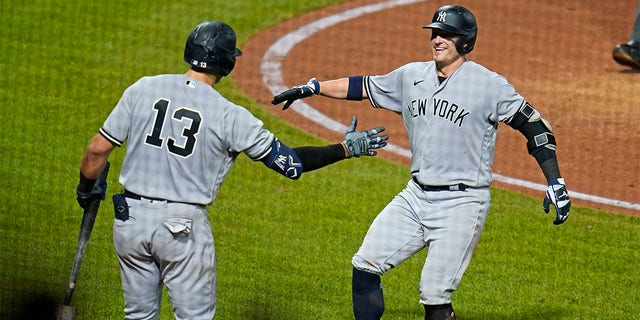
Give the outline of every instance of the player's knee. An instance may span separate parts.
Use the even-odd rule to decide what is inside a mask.
[[[355,269],[365,271],[374,274],[380,275],[384,274],[386,270],[382,267],[377,266],[374,262],[366,259],[357,254],[353,256],[352,260],[352,264]]]

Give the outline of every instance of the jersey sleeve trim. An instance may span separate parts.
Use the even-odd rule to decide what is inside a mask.
[[[254,161],[257,161],[265,159],[265,157],[269,156],[272,151],[273,148],[270,146],[266,151],[257,157],[251,159]]]
[[[123,143],[124,142],[117,139],[107,132],[104,128],[100,128],[99,133],[106,139],[114,145],[120,147]]]
[[[381,108],[383,107],[379,105],[372,96],[371,92],[372,92],[371,88],[370,87],[370,79],[369,81],[370,76],[364,76],[363,82],[365,91],[369,101],[373,108]]]

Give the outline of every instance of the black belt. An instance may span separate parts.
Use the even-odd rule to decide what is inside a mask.
[[[156,201],[165,201],[168,203],[178,203],[177,201],[173,201],[164,199],[147,197],[144,197],[134,193],[127,190],[126,191],[125,189],[124,194],[125,197],[137,200],[141,200],[141,198],[143,198]]]
[[[461,183],[452,185],[441,185],[437,186],[429,185],[424,185],[419,182],[416,177],[413,177],[413,180],[422,190],[427,191],[465,191],[468,187],[470,187],[465,184]]]

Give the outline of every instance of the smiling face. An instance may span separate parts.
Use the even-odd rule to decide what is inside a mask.
[[[441,77],[449,77],[453,72],[459,68],[466,59],[465,55],[461,55],[457,50],[456,46],[456,42],[460,39],[460,35],[449,32],[439,29],[433,28],[430,41],[433,58],[436,64],[436,74]]]
[[[431,46],[433,59],[440,68],[451,65],[459,61],[464,60],[464,56],[459,54],[456,48],[456,42],[460,39],[460,35],[455,34],[439,29],[431,29],[432,33],[431,38]]]

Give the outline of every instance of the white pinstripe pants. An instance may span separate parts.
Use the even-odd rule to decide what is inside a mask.
[[[125,305],[125,319],[158,319],[161,302],[162,286],[166,285],[176,319],[213,319],[216,307],[216,271],[214,241],[206,208],[202,206],[145,199],[137,200],[126,198],[130,208],[129,220],[125,221],[114,219],[113,238],[120,266]]]
[[[490,206],[490,190],[486,188],[469,188],[464,191],[423,191],[413,181],[409,181],[408,185],[381,211],[371,224],[357,253],[353,256],[352,263],[355,268],[381,275],[400,264],[424,248],[429,250],[421,275],[420,284],[420,303],[430,305],[450,303],[452,293],[456,290],[465,271],[469,264],[483,229]]]

